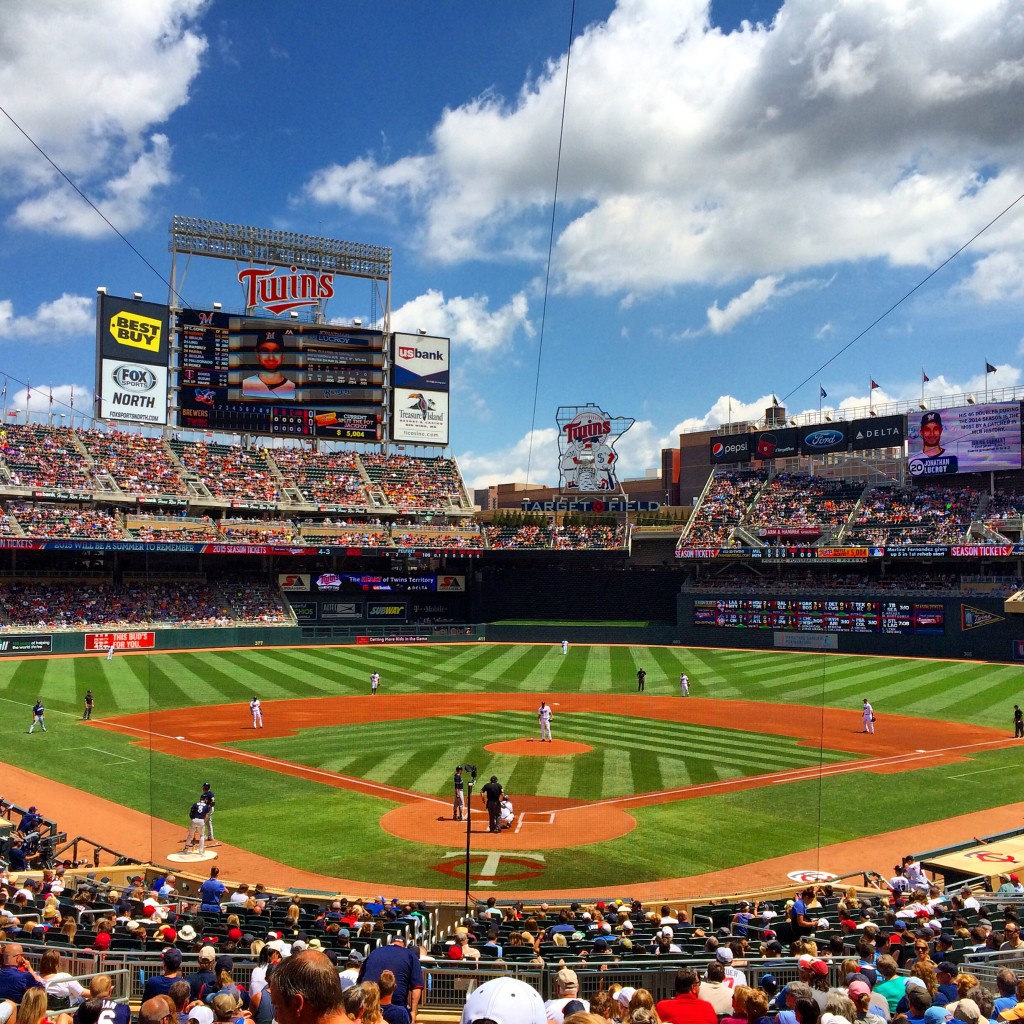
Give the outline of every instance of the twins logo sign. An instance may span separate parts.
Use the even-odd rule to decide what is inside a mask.
[[[559,458],[560,488],[578,493],[587,492],[611,493],[620,490],[614,469],[618,456],[614,449],[616,442],[635,422],[633,418],[619,417],[613,418],[592,403],[582,407],[559,407],[556,418],[559,428]]]

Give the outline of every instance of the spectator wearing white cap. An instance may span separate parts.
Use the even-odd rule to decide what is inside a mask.
[[[569,1001],[579,999],[579,981],[576,972],[569,968],[564,967],[555,974],[554,984],[555,996],[542,1005],[547,1019],[555,1024],[562,1024],[564,1017],[564,1007]],[[585,1012],[589,1012],[589,1002],[585,1000],[580,1000],[585,1005]]]
[[[735,955],[731,948],[721,945],[716,951],[715,958],[724,968],[726,985],[734,989],[739,986],[747,986],[746,972],[734,965]]]
[[[461,1024],[475,1024],[486,1021],[490,1024],[546,1024],[547,1020],[545,1004],[536,990],[523,981],[509,977],[500,977],[484,983],[468,996],[462,1013]]]

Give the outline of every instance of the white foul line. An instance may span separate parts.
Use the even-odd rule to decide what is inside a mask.
[[[395,787],[320,769],[309,767],[293,762],[256,754],[243,750],[239,750],[193,740],[185,739],[183,742],[204,749],[216,752],[219,757],[228,754],[232,757],[244,758],[256,763],[276,766],[283,769],[290,769],[292,774],[300,773],[306,775],[344,781],[352,784],[354,789],[360,787],[400,796],[404,798],[413,797],[426,802],[448,807],[448,801]],[[107,722],[107,726],[114,729],[132,731],[142,735],[167,740],[181,741],[178,737],[143,729],[119,722],[115,724]]]

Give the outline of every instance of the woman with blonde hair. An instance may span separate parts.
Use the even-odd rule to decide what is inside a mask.
[[[58,1013],[51,1017],[47,1012],[47,998],[45,990],[40,987],[28,989],[23,995],[17,1011],[17,1024],[72,1024],[72,1017],[66,1013]]]
[[[642,1014],[639,1022],[636,1015],[640,1011],[648,1011],[651,1019],[657,1023],[659,1019],[655,1011],[655,1001],[651,992],[643,988],[638,988],[631,994],[626,1012],[623,1016],[623,1024],[648,1024]]]
[[[383,1018],[380,1003],[380,990],[376,982],[363,982],[359,987],[364,990],[364,1007],[361,1021],[365,1024],[381,1024]]]
[[[733,998],[732,1002],[733,1012],[729,1015],[721,1019],[720,1024],[747,1024],[748,1019],[747,1012],[747,1001],[754,991],[751,987],[744,985],[737,985],[733,991]]]

